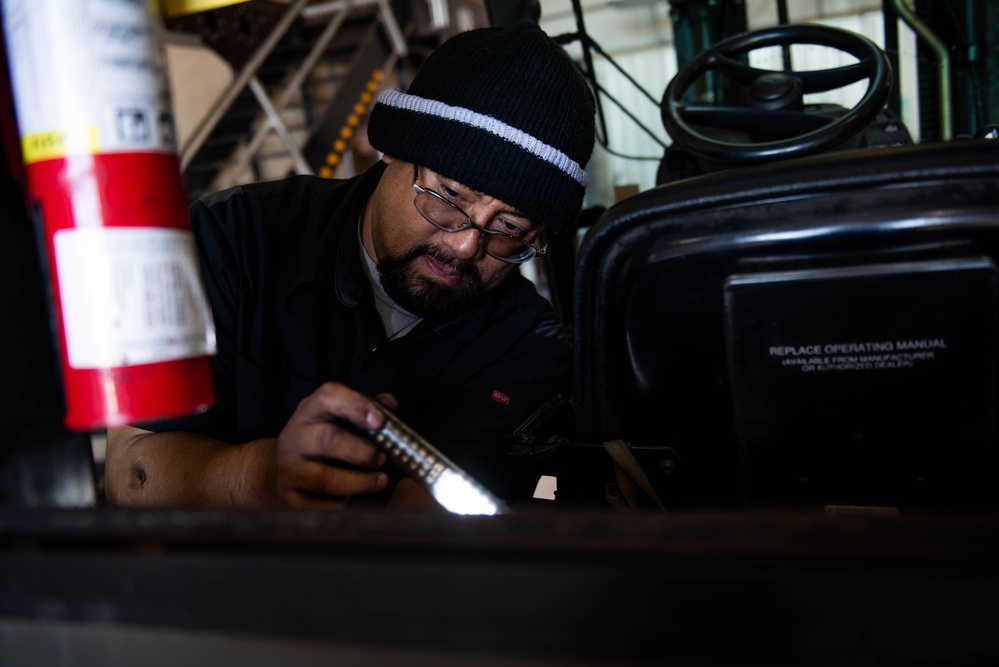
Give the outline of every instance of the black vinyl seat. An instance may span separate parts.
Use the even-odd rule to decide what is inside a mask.
[[[999,145],[988,140],[963,140],[942,144],[844,152],[706,175],[645,191],[609,209],[591,230],[580,249],[573,294],[577,437],[586,444],[624,438],[667,507],[718,505],[795,504],[841,511],[866,511],[876,507],[988,507],[996,505],[996,372],[997,318],[996,266],[999,261]],[[603,495],[603,483],[584,473],[559,478],[559,495],[569,500]]]

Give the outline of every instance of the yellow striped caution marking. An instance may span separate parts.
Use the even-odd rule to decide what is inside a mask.
[[[324,178],[332,178],[336,167],[340,163],[341,157],[361,120],[366,113],[373,99],[373,94],[378,88],[384,77],[382,70],[376,68],[366,84],[364,91],[360,94],[358,103],[354,104],[353,111],[348,117],[339,131],[338,136],[332,143],[326,157],[324,166],[319,170],[318,175]]]

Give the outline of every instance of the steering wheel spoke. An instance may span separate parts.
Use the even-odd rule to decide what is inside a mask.
[[[870,64],[863,62],[826,70],[796,72],[792,74],[802,81],[804,94],[824,92],[841,88],[861,80],[869,79],[871,75],[871,69]]]
[[[720,55],[709,62],[708,67],[743,85],[748,85],[758,78],[768,73],[768,70],[761,69],[752,67],[746,64],[723,55]]]
[[[823,129],[832,122],[833,118],[801,112],[784,110],[761,110],[742,107],[712,106],[687,106],[679,110],[685,121],[693,125],[701,125],[734,132],[764,135],[770,138],[786,138]]]

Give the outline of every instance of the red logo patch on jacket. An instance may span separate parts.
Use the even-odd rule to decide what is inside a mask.
[[[491,398],[498,403],[505,405],[508,405],[510,401],[510,397],[504,394],[498,390],[493,390]]]

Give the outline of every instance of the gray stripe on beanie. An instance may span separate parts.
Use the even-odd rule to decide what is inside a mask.
[[[390,89],[384,91],[378,98],[378,103],[399,109],[461,123],[486,131],[514,144],[556,167],[585,188],[588,181],[587,173],[578,163],[556,148],[549,145],[530,134],[490,116],[462,107],[453,106],[439,101],[428,99]]]

